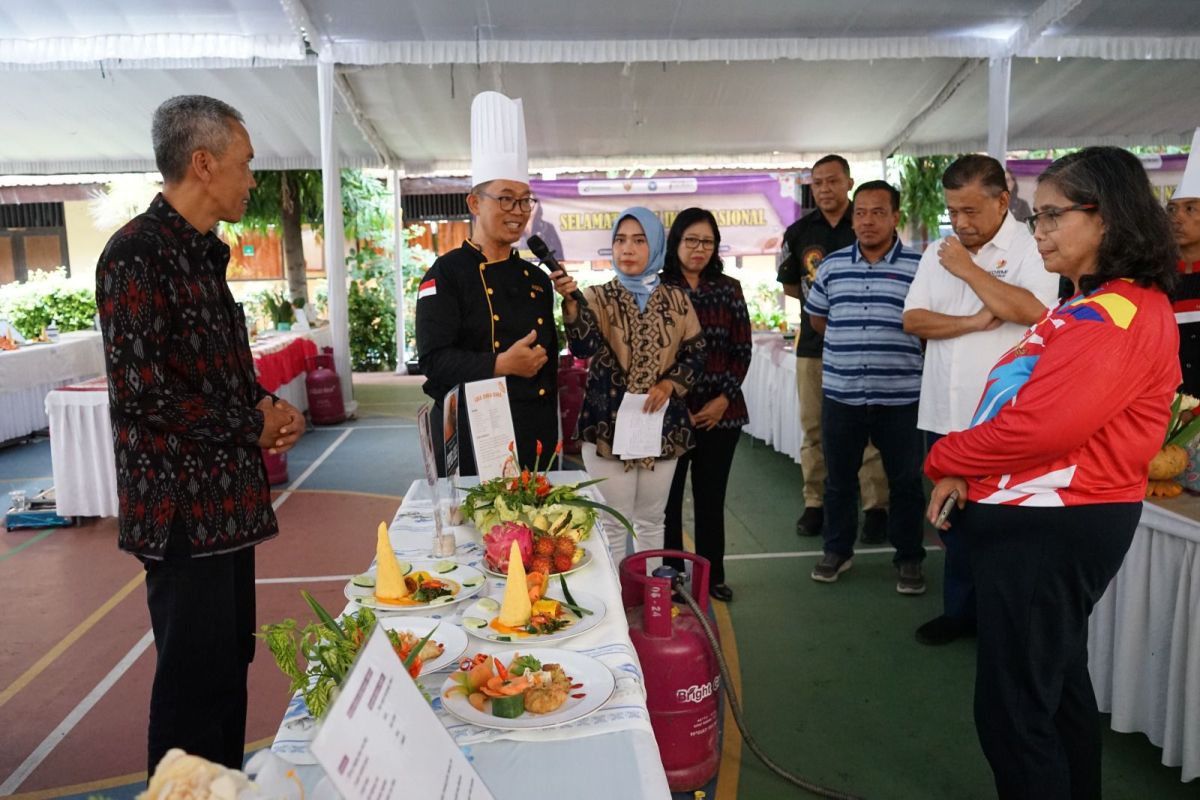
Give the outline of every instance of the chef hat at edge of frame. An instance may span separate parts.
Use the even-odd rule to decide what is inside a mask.
[[[1191,150],[1182,178],[1172,197],[1177,198],[1200,198],[1200,128],[1197,128],[1192,139]]]
[[[497,92],[484,91],[474,97],[471,108],[471,182],[473,187],[494,180],[509,180],[527,184],[529,180],[526,135],[522,101],[511,99]]]

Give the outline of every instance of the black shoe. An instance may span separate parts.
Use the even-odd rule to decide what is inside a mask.
[[[810,575],[812,580],[824,583],[835,583],[841,574],[852,567],[852,558],[840,556],[834,553],[826,552],[820,561],[814,567]]]
[[[915,631],[915,639],[922,644],[933,646],[948,644],[962,637],[974,635],[976,628],[975,621],[958,618],[943,615],[926,622]]]
[[[709,593],[710,597],[723,602],[730,602],[733,598],[733,593],[730,587],[723,583],[713,585],[709,589]]]
[[[807,507],[798,520],[796,526],[797,535],[805,537],[814,537],[821,536],[824,518],[823,507],[818,506],[816,507]]]
[[[887,527],[888,513],[886,509],[870,509],[865,511],[863,525],[859,540],[863,545],[874,545],[885,544],[888,540]]]

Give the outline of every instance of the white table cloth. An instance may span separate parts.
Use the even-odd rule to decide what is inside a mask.
[[[640,663],[630,640],[614,564],[598,526],[584,545],[593,558],[593,564],[568,578],[572,589],[598,595],[606,605],[605,619],[593,630],[557,644],[560,648],[586,653],[606,664],[617,679],[614,695],[601,709],[580,721],[552,729],[513,732],[483,729],[457,720],[440,708],[440,688],[450,670],[422,677],[422,683],[436,699],[434,709],[498,800],[523,800],[539,787],[555,789],[552,793],[575,800],[611,800],[615,798],[670,798],[670,793],[649,720]],[[429,489],[423,481],[412,484],[389,529],[393,549],[407,559],[430,557],[433,527]],[[304,715],[302,703],[293,699],[272,749],[290,759],[305,760],[306,742],[315,733],[310,724],[288,725]],[[483,556],[479,535],[471,525],[454,528],[458,545],[456,561],[480,567]],[[436,616],[458,625],[469,602],[447,608],[443,614],[423,612],[422,616]],[[471,637],[468,652],[500,652],[511,649]],[[318,784],[323,771],[316,765],[299,768],[303,782],[310,788]],[[584,472],[555,472],[549,476],[555,485],[586,480]],[[373,551],[374,536],[364,530],[358,538],[365,558]],[[503,582],[490,577],[483,593],[494,592]],[[538,775],[536,786],[530,784],[531,770]]]
[[[98,378],[52,391],[45,397],[45,409],[50,421],[52,470],[56,495],[56,513],[62,516],[116,517],[118,512],[115,462],[108,406],[107,378]]]
[[[803,439],[799,417],[799,404],[796,389],[796,356],[779,332],[754,333],[751,363],[742,389],[748,408],[750,421],[744,430],[748,434],[765,442],[776,450],[792,458],[796,463],[800,463],[800,450]]]
[[[104,374],[103,347],[100,333],[95,331],[79,331],[61,334],[58,343],[26,345],[16,351],[0,351],[0,442],[26,436],[36,431],[47,428],[49,423],[45,405],[46,396],[52,389]]]
[[[39,401],[50,428],[52,466],[56,497],[56,512],[61,516],[81,516],[116,517],[118,512],[115,460],[110,423],[106,380],[101,377],[93,381],[76,383],[43,393]],[[306,332],[278,333],[252,347],[256,360],[267,358],[301,336],[311,339],[320,347],[329,345],[331,334],[329,325]],[[307,409],[306,374],[301,374],[276,390],[275,394],[303,411]],[[100,373],[105,371],[101,352]],[[99,334],[95,333],[96,341],[99,349]]]
[[[1200,777],[1200,522],[1200,498],[1186,494],[1177,498],[1145,503],[1137,531],[1121,569],[1093,611],[1089,623],[1089,666],[1100,710],[1112,713],[1112,729],[1121,732],[1141,732],[1163,750],[1162,764],[1182,767],[1181,779],[1186,782]]]

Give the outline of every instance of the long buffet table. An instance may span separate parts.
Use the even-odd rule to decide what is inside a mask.
[[[614,798],[670,798],[670,793],[649,720],[641,666],[630,639],[614,565],[602,534],[597,528],[585,544],[593,562],[569,578],[571,589],[597,595],[606,605],[605,617],[596,628],[556,644],[561,648],[586,654],[600,660],[614,675],[617,686],[611,698],[593,714],[558,728],[517,731],[486,730],[459,720],[442,709],[439,689],[453,667],[421,678],[441,720],[496,798],[524,798],[550,787],[552,793],[578,800],[610,800]],[[394,550],[404,559],[429,558],[432,539],[432,504],[426,484],[418,481],[409,489],[388,530]],[[290,705],[271,749],[299,766],[298,773],[307,788],[315,788],[324,774],[307,749],[315,728],[298,696]],[[457,562],[482,568],[483,554],[479,535],[472,526],[456,526]],[[470,600],[437,613],[427,609],[418,613],[458,626]],[[497,645],[469,636],[468,654],[510,652],[521,647]],[[556,472],[549,475],[554,484],[571,483],[587,479],[584,472]],[[483,595],[499,596],[504,580],[488,577]],[[444,480],[443,496],[449,495]]]
[[[45,405],[46,396],[55,388],[104,374],[103,347],[100,333],[95,331],[80,331],[61,334],[57,343],[28,344],[15,351],[0,351],[0,442],[23,437],[49,426]]]
[[[50,389],[44,396],[44,415],[49,421],[52,464],[58,512],[59,516],[116,516],[118,509],[115,463],[109,414],[106,378],[100,378]],[[302,410],[307,410],[305,358],[331,343],[331,328],[325,326],[305,332],[279,333],[264,337],[252,345],[255,367],[260,382],[264,387]],[[95,336],[97,352],[100,347],[98,332]],[[105,371],[101,354],[99,372]]]
[[[744,429],[747,434],[761,440],[799,463],[802,438],[799,417],[799,406],[796,388],[796,372],[795,355],[781,334],[773,332],[758,332],[753,335],[752,359],[742,389],[749,411],[749,423]]]
[[[1093,611],[1089,623],[1089,666],[1100,710],[1111,713],[1114,731],[1142,733],[1163,750],[1162,764],[1182,767],[1181,777],[1184,782],[1200,778],[1200,522],[1200,497],[1185,494],[1174,499],[1146,501],[1138,528],[1120,571]]]

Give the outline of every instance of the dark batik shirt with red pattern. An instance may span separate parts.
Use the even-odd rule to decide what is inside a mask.
[[[158,195],[148,209],[112,236],[98,262],[96,295],[104,343],[119,497],[119,547],[142,557],[162,558],[172,524],[187,532],[193,556],[229,552],[273,537],[278,531],[263,459],[257,443],[263,424],[263,413],[254,407],[268,393],[257,384],[243,313],[225,282],[230,250],[214,233],[201,234]]]
[[[680,274],[664,274],[662,282],[682,287],[686,290],[699,319],[705,342],[705,366],[686,398],[688,410],[694,414],[711,400],[723,393],[729,400],[729,404],[717,428],[727,429],[741,427],[749,423],[748,411],[741,388],[749,367],[752,351],[752,335],[748,309],[740,283],[734,278],[721,274],[711,279],[702,278],[695,289],[691,288]]]

